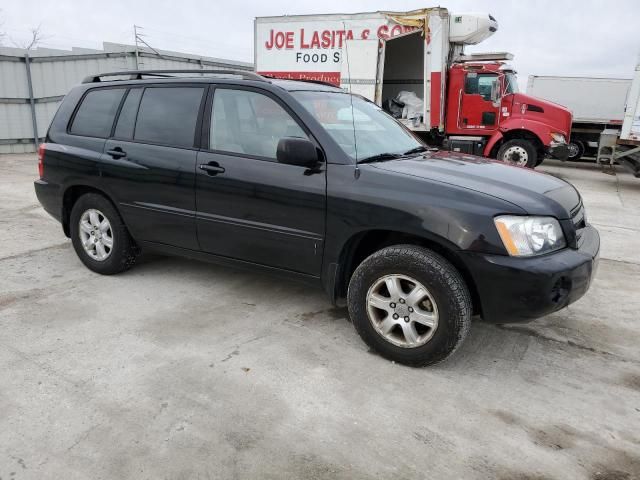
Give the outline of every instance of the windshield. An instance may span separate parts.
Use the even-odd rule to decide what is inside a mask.
[[[518,89],[517,78],[515,73],[506,73],[505,76],[505,95],[507,94],[511,94],[518,93]]]
[[[357,96],[353,96],[346,93],[310,91],[290,92],[322,125],[332,137],[350,157],[358,161],[386,154],[401,154],[423,146],[414,136],[378,106]]]

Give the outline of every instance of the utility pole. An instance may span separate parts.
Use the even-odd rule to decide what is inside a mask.
[[[26,72],[28,89],[30,105],[32,124],[33,134],[33,138],[36,151],[38,150],[39,144],[38,128],[37,124],[35,104],[35,100],[33,90],[33,86],[31,73],[30,58],[28,50],[27,50],[24,57]]]
[[[139,68],[139,57],[138,30],[137,32],[138,26],[134,24],[133,29],[134,27],[134,31],[135,51],[135,69],[138,70]]]
[[[134,24],[135,54],[136,70],[139,70],[140,66],[140,49],[141,45],[145,46],[154,53],[160,57],[163,57],[159,52],[148,44],[142,37],[146,36],[138,31],[144,28]]]

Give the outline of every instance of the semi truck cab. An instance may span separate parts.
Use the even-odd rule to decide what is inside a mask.
[[[518,91],[516,72],[509,64],[491,59],[501,55],[505,60],[513,58],[508,54],[492,54],[488,55],[471,55],[472,61],[459,61],[450,67],[448,73],[444,144],[450,149],[495,158],[520,165],[535,166],[548,156],[565,160],[568,154],[567,140],[570,134],[571,122],[571,112],[559,105],[523,94]],[[531,158],[531,149],[535,152],[535,159]]]

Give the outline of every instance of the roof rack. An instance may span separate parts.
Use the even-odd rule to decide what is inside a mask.
[[[250,71],[227,69],[210,70],[204,69],[186,69],[182,70],[137,70],[113,72],[87,76],[83,79],[82,83],[90,83],[101,82],[103,77],[130,76],[129,80],[140,80],[144,77],[151,77],[170,78],[175,76],[173,74],[189,73],[195,76],[199,74],[226,75],[239,76],[246,80],[267,81],[264,77],[255,73]]]

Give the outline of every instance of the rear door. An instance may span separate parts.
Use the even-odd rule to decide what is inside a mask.
[[[196,136],[204,105],[206,85],[158,85],[131,88],[123,102],[112,137],[106,141],[102,162],[103,168],[103,180],[119,203],[118,207],[133,236],[139,240],[191,249],[198,249],[195,222],[195,172],[197,155]]]
[[[379,50],[379,42],[377,38],[369,40],[346,40],[343,49],[343,56],[341,66],[341,87],[352,93],[361,95],[372,101],[376,101],[376,88],[378,76]]]
[[[312,170],[298,166],[281,164],[276,161],[276,146],[282,137],[308,137],[308,133],[282,101],[264,90],[237,86],[220,86],[211,92],[207,110],[212,112],[203,125],[204,149],[198,153],[196,180],[197,223],[198,237],[201,249],[213,254],[311,275],[320,276],[325,225],[326,171],[324,163]]]

